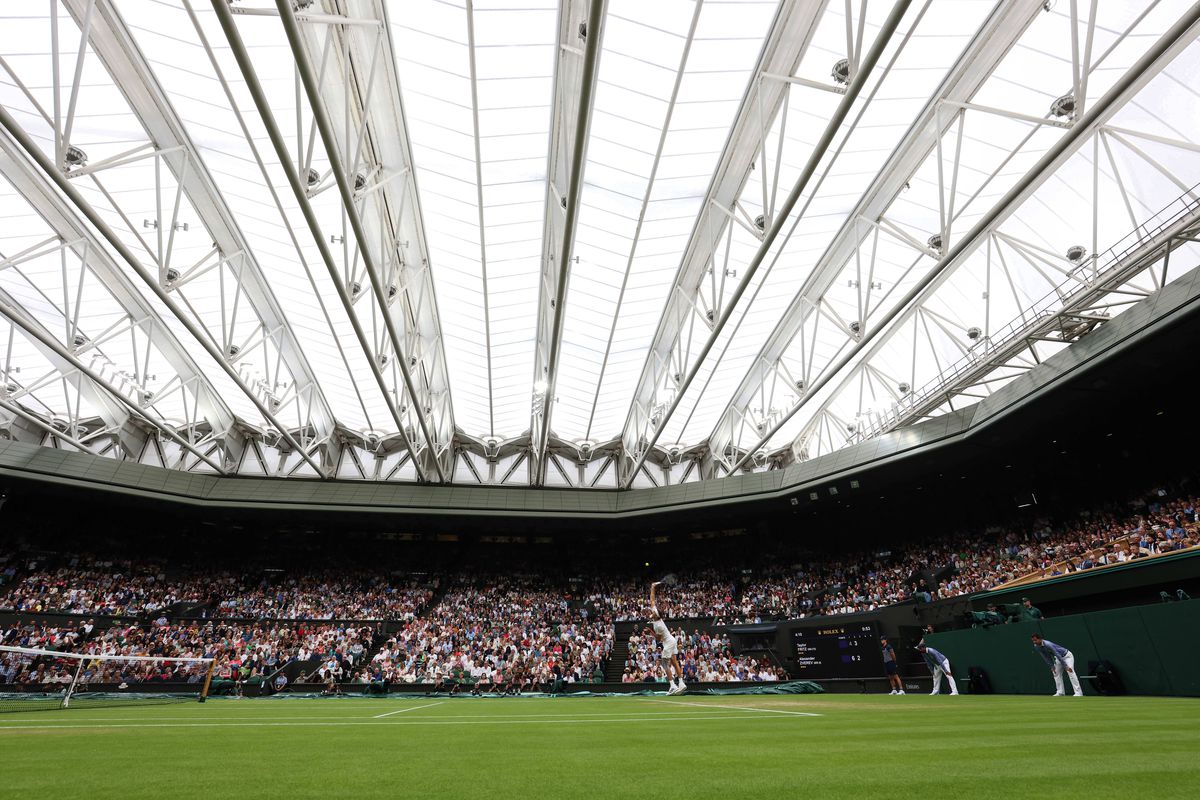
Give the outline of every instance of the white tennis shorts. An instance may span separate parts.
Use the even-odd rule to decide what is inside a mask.
[[[678,649],[677,640],[673,638],[666,640],[663,644],[662,655],[662,659],[668,660],[677,655]]]

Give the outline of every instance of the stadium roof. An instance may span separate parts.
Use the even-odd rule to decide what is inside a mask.
[[[277,0],[61,0],[0,7],[0,420],[10,438],[172,469],[212,474],[606,488],[673,484],[784,467],[977,401],[1196,266],[1200,171],[1200,4],[1179,0],[780,0]]]

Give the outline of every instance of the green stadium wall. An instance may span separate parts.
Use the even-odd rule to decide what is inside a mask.
[[[1129,694],[1200,696],[1200,599],[1092,612],[1027,622],[935,633],[926,637],[928,644],[947,655],[961,690],[966,690],[968,668],[979,667],[986,672],[993,692],[1007,694],[1051,694],[1055,688],[1049,669],[1032,647],[1030,637],[1035,632],[1073,652],[1078,673],[1089,675],[1088,662],[1107,659],[1114,667]],[[1089,681],[1083,680],[1086,694],[1097,694]]]

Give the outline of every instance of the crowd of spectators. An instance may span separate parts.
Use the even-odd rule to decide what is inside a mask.
[[[186,606],[189,614],[215,618],[325,620],[413,620],[433,594],[431,587],[409,579],[360,570],[303,572],[295,574],[184,569],[169,575],[163,564],[105,560],[69,554],[50,564],[38,556],[25,559],[23,564],[8,563],[0,580],[0,610],[38,614],[52,612],[110,616],[148,616],[178,605]]]
[[[680,628],[673,631],[678,643],[678,657],[686,682],[771,682],[786,679],[786,674],[767,659],[735,655],[727,634],[702,632],[696,628],[690,635]],[[666,681],[661,658],[661,645],[653,634],[636,628],[629,638],[628,652],[622,677],[622,683],[657,682]]]
[[[56,612],[79,615],[72,621],[16,623],[0,630],[2,644],[99,654],[215,658],[217,678],[237,683],[267,675],[294,658],[306,664],[302,678],[376,683],[437,683],[506,689],[598,680],[613,649],[614,622],[646,618],[646,577],[606,574],[551,578],[542,571],[487,577],[464,566],[449,571],[448,589],[436,600],[441,578],[414,579],[367,568],[278,571],[169,568],[164,560],[104,560],[94,556],[0,553],[0,611],[31,618]],[[893,552],[875,545],[836,554],[798,551],[755,554],[759,561],[685,571],[660,592],[659,610],[668,620],[702,619],[716,624],[862,612],[908,600],[924,601],[989,590],[1026,576],[1051,576],[1143,558],[1199,545],[1198,497],[1159,490],[1132,503],[1086,512],[1062,524],[1043,519],[1020,527],[931,536]],[[721,636],[687,635],[685,669],[702,680],[764,680],[774,667],[734,657]],[[121,677],[133,670],[156,679],[194,679],[193,667],[116,663],[87,668],[86,677]],[[650,644],[636,634],[625,671],[626,679],[644,681],[655,669]],[[61,679],[61,675],[26,672],[29,680]],[[360,620],[354,625],[334,624],[335,618]],[[393,634],[377,635],[383,622]]]
[[[541,579],[513,576],[469,581],[452,587],[429,613],[407,624],[384,644],[360,679],[371,682],[469,685],[476,691],[515,691],[564,683],[579,683],[600,680],[613,643],[613,625],[608,615],[596,613],[575,599],[569,587],[546,585]]]
[[[198,601],[213,588],[210,576],[192,576],[168,580],[164,567],[156,563],[119,562],[68,556],[55,566],[49,566],[36,557],[24,563],[24,575],[16,579],[17,565],[10,564],[6,569],[9,580],[1,587],[0,608],[26,613],[58,612],[103,615],[151,614],[174,603]]]
[[[233,618],[387,620],[412,620],[433,595],[431,588],[409,581],[398,582],[381,575],[358,571],[348,574],[325,571],[319,573],[288,577],[274,584],[265,578],[252,588],[230,593],[214,603],[213,616]]]
[[[90,619],[77,622],[21,621],[0,628],[0,644],[15,647],[56,650],[89,656],[134,657],[127,660],[85,660],[80,683],[200,682],[209,670],[208,662],[186,661],[157,661],[153,659],[212,659],[214,679],[238,684],[266,678],[290,662],[297,661],[314,676],[334,670],[339,679],[348,675],[367,658],[374,645],[374,627],[302,622],[244,624],[232,621],[197,621],[172,623],[162,619],[150,624],[119,622],[102,630]],[[0,683],[59,683],[67,661],[32,657],[18,653],[2,653],[0,659]]]

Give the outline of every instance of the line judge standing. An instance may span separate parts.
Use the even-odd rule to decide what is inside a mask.
[[[950,662],[945,655],[933,648],[929,647],[922,641],[917,647],[927,664],[932,674],[933,688],[930,694],[935,695],[940,694],[942,674],[944,674],[951,688],[950,694],[954,696],[959,694],[954,677],[951,672]]]
[[[1074,656],[1069,650],[1044,638],[1036,633],[1031,636],[1034,649],[1050,667],[1056,689],[1054,696],[1064,696],[1064,685],[1062,675],[1064,670],[1068,675],[1073,688],[1074,696],[1083,696],[1083,692],[1076,672],[1074,668]]]

